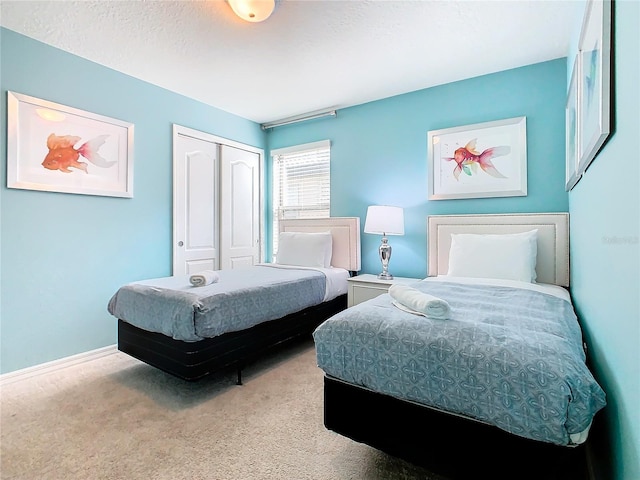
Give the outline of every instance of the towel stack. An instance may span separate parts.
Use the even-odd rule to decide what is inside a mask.
[[[212,270],[204,270],[196,274],[192,274],[189,279],[191,285],[195,287],[199,287],[211,284],[216,282],[219,280],[219,276],[217,272]]]
[[[404,311],[415,314],[422,315],[428,318],[443,320],[449,319],[451,312],[450,305],[444,300],[408,286],[399,284],[390,285],[388,292],[392,298],[392,303],[398,308]]]

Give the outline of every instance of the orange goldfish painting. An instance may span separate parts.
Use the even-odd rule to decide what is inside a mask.
[[[477,167],[479,166],[486,173],[496,178],[507,178],[495,168],[491,160],[493,158],[506,155],[510,153],[510,147],[506,146],[491,147],[485,150],[481,153],[476,150],[476,145],[477,139],[473,139],[463,147],[456,149],[454,153],[454,157],[442,157],[447,161],[455,161],[456,165],[453,172],[455,179],[459,181],[459,176],[463,171],[466,175],[471,176],[478,172]]]
[[[68,135],[64,136],[58,136],[52,133],[47,139],[47,146],[49,151],[42,163],[43,167],[50,170],[59,170],[65,173],[72,173],[71,167],[81,170],[88,174],[87,163],[79,161],[80,156],[85,158],[95,165],[102,168],[108,168],[118,162],[114,161],[108,161],[101,157],[98,153],[99,148],[103,145],[108,137],[108,135],[102,135],[86,142],[77,149],[73,147],[81,140],[81,137]]]

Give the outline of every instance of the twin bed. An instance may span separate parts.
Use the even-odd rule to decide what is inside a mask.
[[[242,365],[267,348],[297,336],[313,334],[318,365],[324,374],[324,422],[327,429],[455,478],[584,478],[581,446],[585,443],[595,414],[605,405],[605,395],[587,368],[581,330],[566,288],[569,284],[569,247],[568,214],[550,214],[429,216],[428,222],[428,277],[409,286],[412,290],[444,300],[451,308],[448,319],[437,319],[400,309],[390,293],[346,309],[346,278],[360,269],[359,218],[346,218],[282,221],[281,232],[309,234],[331,232],[331,251],[323,253],[305,243],[283,243],[279,255],[285,265],[259,265],[245,269],[219,272],[219,282],[195,289],[188,284],[188,276],[137,282],[121,287],[109,303],[109,310],[118,320],[118,349],[185,380],[195,380],[231,365],[238,368],[238,384]],[[507,460],[521,464],[516,472],[507,467]]]
[[[347,279],[351,273],[360,269],[360,227],[358,217],[341,217],[327,219],[281,220],[281,233],[288,237],[279,250],[279,264],[263,264],[231,270],[218,271],[218,281],[205,286],[193,287],[187,275],[139,281],[120,287],[108,303],[108,311],[118,319],[118,350],[184,380],[194,381],[225,368],[237,368],[239,385],[243,366],[267,349],[286,341],[311,333],[325,319],[346,308]]]
[[[522,215],[473,215],[431,216],[428,220],[428,277],[409,286],[413,290],[447,302],[451,312],[446,320],[406,312],[390,292],[341,312],[321,324],[314,333],[318,366],[324,371],[324,419],[326,428],[454,478],[585,478],[583,448],[594,416],[605,404],[605,396],[586,366],[582,334],[566,288],[569,283],[568,214],[526,214]]]

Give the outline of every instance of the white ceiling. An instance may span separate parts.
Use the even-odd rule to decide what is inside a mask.
[[[127,74],[259,123],[271,121],[330,108],[342,108],[454,81],[566,56],[569,52],[572,30],[582,2],[550,0],[467,1],[389,0],[279,0],[272,16],[262,23],[248,23],[237,18],[224,0],[104,1],[22,1],[0,0],[0,24],[7,28]]]

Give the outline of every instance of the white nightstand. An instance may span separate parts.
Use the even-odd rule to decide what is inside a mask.
[[[391,280],[386,280],[378,279],[376,275],[368,274],[362,274],[348,279],[348,308],[376,297],[387,292],[389,287],[393,284],[397,283],[404,284],[410,284],[422,280],[417,278],[399,277],[395,277]]]

